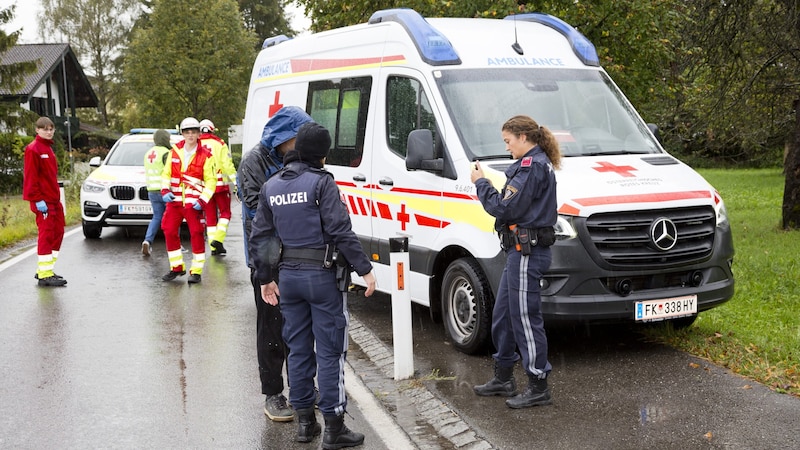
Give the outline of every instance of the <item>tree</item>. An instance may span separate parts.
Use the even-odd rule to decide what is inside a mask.
[[[10,93],[17,92],[23,85],[25,76],[36,71],[36,63],[32,61],[0,65],[0,91],[6,91]],[[1,102],[0,107],[0,121],[8,131],[14,131],[33,124],[17,102]],[[15,5],[0,10],[0,55],[16,46],[20,33],[19,29],[8,34],[3,30],[14,17]]]
[[[229,125],[242,123],[250,73],[255,56],[255,36],[245,28],[235,0],[209,0],[202,2],[191,0],[161,0],[156,2],[148,21],[136,30],[127,53],[124,72],[132,99],[127,108],[138,122],[130,125],[143,126],[175,127],[186,116],[211,119],[219,129],[225,130]],[[175,11],[180,11],[180,17],[176,18]]]
[[[291,29],[289,21],[286,17],[284,11],[291,0],[270,0],[266,1],[258,0],[238,0],[238,4],[243,17],[244,23],[246,28],[254,32],[257,38],[255,49],[260,50],[264,39],[282,34],[292,38],[295,34],[295,31]]]
[[[128,31],[130,29],[138,0],[42,0],[43,11],[39,14],[40,32],[43,38],[66,39],[70,44],[78,57],[85,64],[87,74],[98,98],[100,117],[103,125],[109,126],[109,105],[117,94],[121,62],[120,57],[126,43]]]

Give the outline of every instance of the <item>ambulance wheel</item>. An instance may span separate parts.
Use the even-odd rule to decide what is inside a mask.
[[[101,235],[102,229],[100,225],[93,224],[85,221],[82,221],[82,227],[84,236],[88,239],[99,239]]]
[[[454,261],[448,266],[443,278],[441,294],[442,305],[441,310],[446,332],[451,342],[459,351],[469,354],[474,354],[484,349],[490,340],[491,322],[491,312],[493,297],[490,285],[477,262],[472,258],[462,258]]]

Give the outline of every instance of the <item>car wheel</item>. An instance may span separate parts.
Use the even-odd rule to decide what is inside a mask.
[[[491,329],[491,311],[493,300],[493,296],[490,285],[477,262],[472,258],[461,258],[452,262],[448,267],[443,278],[441,294],[442,307],[441,312],[447,334],[454,346],[463,353],[472,354],[484,349],[489,342]]]
[[[103,228],[99,225],[82,221],[82,227],[84,236],[88,239],[99,239]]]

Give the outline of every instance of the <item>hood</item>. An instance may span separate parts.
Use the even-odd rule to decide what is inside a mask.
[[[295,137],[301,125],[314,120],[302,109],[295,106],[287,106],[280,109],[265,125],[262,134],[261,144],[269,149],[274,149],[279,145]]]
[[[562,159],[562,168],[556,172],[559,210],[561,214],[585,217],[598,212],[669,208],[703,205],[715,206],[719,198],[712,186],[693,169],[668,154],[651,154],[587,157],[566,157]],[[501,164],[493,163],[489,166],[498,172],[487,175],[497,187],[502,186],[505,180],[503,171],[510,163]]]

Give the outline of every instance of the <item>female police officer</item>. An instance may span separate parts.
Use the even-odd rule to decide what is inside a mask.
[[[560,149],[552,133],[527,116],[514,116],[502,126],[502,136],[507,148],[515,162],[505,171],[508,181],[499,193],[484,176],[481,168],[476,161],[471,177],[482,205],[487,212],[496,218],[495,228],[499,233],[507,257],[493,311],[492,336],[496,352],[493,356],[495,363],[495,376],[485,384],[474,387],[475,394],[482,396],[496,395],[510,397],[505,403],[512,408],[522,408],[551,404],[552,400],[546,379],[552,367],[547,359],[547,342],[541,310],[540,281],[551,262],[550,246],[554,241],[553,229],[557,216],[555,168],[560,168]],[[514,350],[518,347],[521,354],[523,367],[529,378],[528,388],[516,396],[516,386],[513,376],[513,367],[519,356]]]
[[[285,167],[262,187],[249,241],[249,252],[255,266],[264,301],[272,305],[278,304],[278,294],[285,321],[283,335],[289,349],[288,370],[291,403],[295,409],[299,423],[297,438],[298,442],[309,442],[321,431],[314,412],[315,393],[313,379],[316,371],[320,394],[318,406],[325,420],[323,449],[335,449],[363,444],[364,435],[350,431],[342,422],[347,403],[344,388],[344,365],[346,356],[349,315],[346,302],[347,276],[353,270],[367,282],[366,296],[373,294],[376,284],[371,265],[351,227],[350,219],[332,175],[322,168],[331,144],[329,131],[317,123],[309,122],[301,126],[298,132],[294,150],[287,153],[284,159]],[[274,282],[277,259],[277,235],[281,246],[279,286]]]

